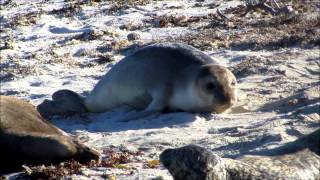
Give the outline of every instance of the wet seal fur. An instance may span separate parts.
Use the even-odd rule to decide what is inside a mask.
[[[160,158],[161,163],[167,168],[175,180],[235,180],[274,179],[316,179],[320,177],[320,129],[304,137],[274,150],[273,156],[244,156],[235,160],[227,158],[222,158],[205,148],[194,145],[190,145],[175,149],[168,149],[161,153]]]
[[[100,154],[96,151],[82,144],[68,135],[64,132],[48,122],[47,120],[43,119],[31,104],[13,97],[0,96],[0,172],[7,172],[19,170],[23,164],[32,165],[51,164],[74,159],[82,163],[90,162],[92,160],[100,161]]]
[[[87,112],[104,112],[123,105],[131,106],[142,111],[134,115],[126,118],[131,119],[135,119],[147,116],[155,113],[159,113],[166,109],[170,111],[183,111],[201,113],[221,113],[232,106],[236,101],[236,77],[225,67],[220,65],[209,56],[189,45],[176,43],[160,43],[141,48],[134,53],[126,57],[115,65],[98,83],[87,97],[83,97],[72,91],[68,90],[62,90],[58,91],[53,94],[52,100],[46,100],[38,106],[38,110],[44,116],[59,115],[69,115]]]

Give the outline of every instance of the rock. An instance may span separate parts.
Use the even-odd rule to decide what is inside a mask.
[[[141,36],[137,33],[131,33],[127,35],[127,39],[130,41],[137,40],[141,39]]]
[[[226,179],[227,175],[226,168],[224,162],[222,158],[203,148],[195,145],[190,145],[181,148],[175,149],[168,149],[163,152],[160,156],[160,160],[163,165],[167,168],[174,178],[176,180],[194,180],[215,179],[219,180],[222,179]]]
[[[175,180],[214,180],[245,179],[315,179],[320,176],[320,140],[319,142],[320,129],[308,135],[295,141],[287,144],[272,151],[278,155],[268,156],[244,156],[236,160],[220,157],[209,150],[195,145],[191,145],[175,149],[166,149],[160,156],[160,161],[169,171]]]

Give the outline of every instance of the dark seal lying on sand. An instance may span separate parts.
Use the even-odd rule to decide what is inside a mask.
[[[271,151],[269,156],[245,156],[236,160],[220,157],[209,150],[195,145],[191,145],[175,149],[166,149],[160,156],[160,160],[173,176],[175,180],[224,180],[275,179],[309,179],[320,179],[320,129],[302,138]]]
[[[70,137],[64,132],[48,122],[47,120],[43,119],[31,104],[12,97],[0,96],[0,172],[6,172],[19,170],[23,164],[32,165],[51,164],[73,159],[83,163],[93,160],[99,161],[100,155],[98,152],[80,143],[76,140]]]

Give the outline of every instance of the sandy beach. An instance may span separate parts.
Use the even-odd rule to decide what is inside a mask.
[[[66,168],[64,176],[76,179],[172,179],[169,173],[158,161],[160,152],[168,148],[175,148],[190,144],[196,144],[209,149],[223,157],[238,158],[244,155],[268,155],[268,151],[295,140],[320,128],[320,50],[320,27],[319,2],[311,1],[304,3],[297,1],[283,1],[295,11],[290,15],[280,15],[274,16],[261,10],[255,10],[242,17],[245,2],[236,0],[228,1],[189,0],[179,1],[155,1],[141,0],[137,1],[59,0],[35,0],[31,2],[24,0],[1,0],[1,22],[0,67],[1,95],[13,96],[28,101],[36,106],[46,99],[51,99],[51,94],[60,89],[70,89],[85,96],[112,66],[126,56],[142,46],[158,42],[179,42],[189,44],[201,50],[223,65],[229,67],[238,79],[238,103],[224,114],[196,114],[184,112],[168,113],[128,122],[119,122],[121,117],[136,110],[120,108],[108,112],[79,115],[71,117],[54,117],[49,120],[57,126],[87,145],[96,149],[102,153],[102,163],[98,165],[76,165],[71,169],[66,162],[59,170],[58,166],[47,167],[49,173],[43,173],[44,178],[58,178],[60,170]],[[6,175],[13,180],[22,173]]]

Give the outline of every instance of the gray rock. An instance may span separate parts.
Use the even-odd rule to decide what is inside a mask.
[[[175,149],[166,149],[160,156],[160,160],[173,176],[175,180],[223,180],[256,179],[315,179],[320,177],[320,158],[319,154],[320,144],[320,129],[309,135],[274,150],[279,155],[267,156],[244,156],[236,160],[220,157],[209,150],[195,145],[190,145]]]
[[[141,36],[137,33],[131,33],[127,35],[127,39],[130,41],[137,40],[141,39]]]
[[[160,160],[173,176],[175,180],[190,180],[213,179],[226,179],[227,174],[225,164],[222,158],[203,148],[195,145],[191,145],[176,149],[168,149],[163,152],[160,156]]]

